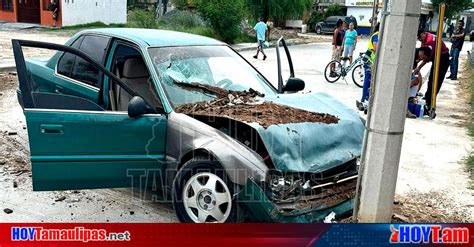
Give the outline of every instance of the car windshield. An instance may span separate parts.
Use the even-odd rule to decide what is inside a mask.
[[[264,78],[243,59],[227,46],[185,46],[181,47],[172,47],[150,48],[149,53],[164,89],[173,107],[177,107],[181,105],[212,100],[217,96],[205,90],[202,90],[203,86],[211,88],[215,87],[227,90],[240,91],[255,90],[266,95],[271,95],[276,94],[275,89],[268,85]]]

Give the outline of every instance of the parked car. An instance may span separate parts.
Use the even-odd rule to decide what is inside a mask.
[[[340,20],[344,20],[348,26],[350,22],[354,23],[354,29],[358,30],[357,29],[358,27],[356,18],[352,16],[345,16],[347,17],[341,16],[330,16],[324,21],[317,23],[315,27],[315,32],[318,34],[329,33],[333,33],[334,30],[336,26],[337,21]]]
[[[351,212],[357,177],[357,160],[360,155],[364,124],[356,112],[325,93],[291,93],[304,89],[304,82],[294,77],[290,54],[283,39],[278,42],[283,46],[290,65],[291,76],[284,85],[281,73],[280,47],[277,46],[279,82],[277,89],[258,71],[228,45],[209,38],[171,31],[131,29],[99,29],[79,32],[64,45],[22,40],[12,40],[19,81],[18,99],[26,117],[32,165],[33,191],[131,187],[150,185],[152,189],[160,188],[165,199],[170,195],[179,220],[183,222],[235,222],[247,217],[256,221],[301,222],[322,221],[331,211],[341,215]],[[213,111],[215,104],[225,108],[249,99],[251,93],[253,104],[239,105],[239,111],[265,104],[301,111],[313,115],[319,112],[321,121],[305,122],[275,123],[278,119],[262,124],[257,121],[261,112],[253,112],[245,121],[228,114],[212,113],[212,117],[206,116],[206,110]],[[49,59],[24,59],[23,47],[52,49],[59,51]],[[195,110],[204,105],[203,114],[194,114]],[[224,98],[217,100],[216,94],[223,94]]]

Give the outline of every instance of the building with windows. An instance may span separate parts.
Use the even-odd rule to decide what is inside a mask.
[[[66,26],[82,24],[94,22],[103,22],[107,24],[114,23],[126,23],[127,11],[127,0],[54,0],[59,6],[59,12],[56,24],[58,26]],[[33,23],[40,24],[44,26],[54,26],[53,13],[50,9],[50,0],[0,0],[0,21],[18,22]]]

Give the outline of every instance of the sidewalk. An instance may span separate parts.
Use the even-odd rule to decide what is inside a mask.
[[[13,59],[2,59],[2,61],[0,61],[0,73],[15,71],[16,69],[15,63]]]

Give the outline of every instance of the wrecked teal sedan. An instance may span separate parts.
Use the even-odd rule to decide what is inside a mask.
[[[31,155],[34,191],[130,187],[150,187],[164,192],[165,198],[171,199],[180,222],[234,222],[244,220],[272,222],[309,222],[322,221],[331,211],[340,217],[351,212],[357,178],[357,160],[360,155],[364,126],[358,114],[328,95],[321,93],[299,93],[304,87],[304,82],[294,76],[290,53],[283,39],[279,40],[277,48],[278,88],[274,87],[265,77],[228,45],[209,38],[169,31],[130,29],[100,29],[80,32],[63,45],[21,40],[12,40],[19,81],[18,98],[26,117]],[[25,59],[21,50],[25,47],[56,50],[55,55],[47,59]],[[290,66],[291,77],[284,81],[281,75],[280,52],[285,52]]]

